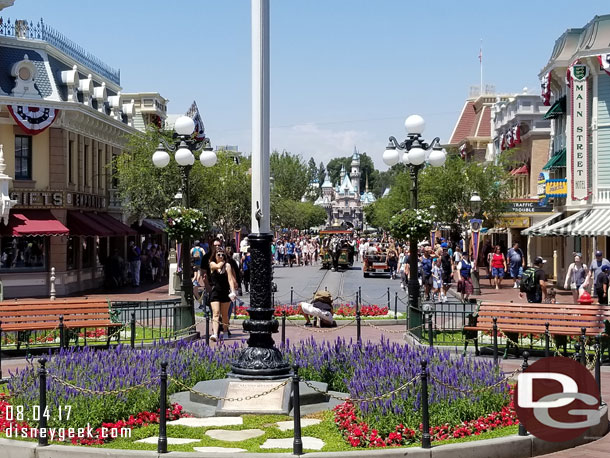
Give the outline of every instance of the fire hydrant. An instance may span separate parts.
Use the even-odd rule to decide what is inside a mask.
[[[593,304],[593,300],[589,293],[586,291],[585,290],[579,298],[578,302],[582,305],[588,305]]]

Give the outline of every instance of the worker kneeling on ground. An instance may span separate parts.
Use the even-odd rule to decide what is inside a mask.
[[[314,294],[313,303],[303,302],[298,303],[299,310],[306,320],[305,326],[312,326],[311,317],[319,319],[320,327],[336,327],[337,324],[333,318],[333,304],[332,295],[327,291],[319,291]]]

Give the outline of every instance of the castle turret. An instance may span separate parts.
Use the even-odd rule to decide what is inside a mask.
[[[360,192],[359,188],[360,172],[360,156],[355,146],[354,148],[354,152],[352,158],[350,175],[352,186],[358,196]]]

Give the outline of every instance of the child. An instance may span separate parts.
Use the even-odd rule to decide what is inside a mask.
[[[440,293],[442,286],[442,272],[441,261],[440,257],[438,258],[434,258],[433,263],[432,271],[433,285],[433,301],[435,302],[440,299]]]
[[[549,288],[547,292],[547,302],[551,304],[555,304],[556,302],[556,292],[555,288]]]

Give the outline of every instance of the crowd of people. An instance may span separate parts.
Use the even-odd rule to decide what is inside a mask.
[[[145,239],[140,247],[134,241],[130,241],[127,250],[126,261],[121,255],[118,249],[114,249],[111,256],[103,260],[105,279],[105,286],[109,289],[114,289],[129,285],[133,287],[138,287],[142,284],[154,284],[162,282],[167,279],[169,274],[168,251],[165,245],[156,243],[149,239]]]

